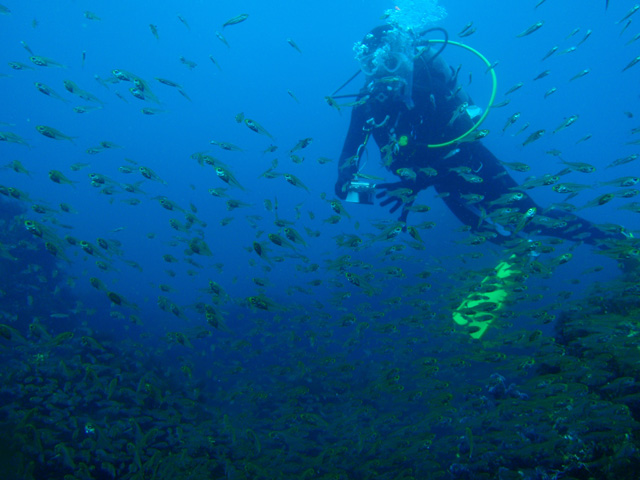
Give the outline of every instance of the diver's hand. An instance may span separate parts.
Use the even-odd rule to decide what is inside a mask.
[[[412,202],[403,204],[402,211],[400,216],[398,220],[404,223],[403,231],[406,231],[407,227],[406,224],[409,211],[408,207],[409,207],[413,204],[413,200]]]
[[[377,199],[384,199],[380,202],[380,206],[385,207],[391,204],[390,213],[394,213],[401,207],[403,207],[401,215],[399,220],[405,222],[408,214],[407,207],[411,206],[415,198],[416,191],[412,187],[413,185],[406,182],[399,182],[376,184],[376,189],[381,191],[375,195]]]

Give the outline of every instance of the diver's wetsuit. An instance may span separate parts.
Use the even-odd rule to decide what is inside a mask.
[[[358,168],[352,161],[370,132],[379,148],[391,147],[395,152],[388,167],[395,175],[400,168],[410,168],[418,174],[416,179],[402,179],[397,183],[378,185],[383,191],[382,195],[397,188],[410,188],[414,193],[409,202],[404,204],[400,220],[404,221],[408,213],[406,207],[410,206],[417,192],[433,185],[442,197],[445,203],[461,222],[476,229],[480,223],[481,207],[489,214],[501,208],[518,209],[509,221],[483,221],[479,230],[496,234],[486,236],[496,242],[512,238],[509,234],[523,214],[533,207],[537,209],[535,222],[529,222],[523,230],[573,240],[581,240],[595,245],[610,236],[587,221],[569,213],[555,210],[545,212],[526,194],[526,190],[510,190],[518,185],[496,158],[480,141],[464,142],[440,148],[430,148],[426,145],[444,143],[460,136],[471,128],[474,122],[466,111],[451,123],[452,115],[466,102],[471,105],[469,97],[461,90],[453,96],[458,84],[451,69],[440,57],[433,58],[433,52],[431,48],[414,60],[413,87],[412,98],[415,106],[409,109],[400,95],[372,93],[364,103],[353,108],[350,125],[339,162],[336,196],[346,199],[346,186],[352,179]],[[525,192],[523,199],[507,204],[490,204],[499,197],[517,191]],[[472,183],[451,168],[469,167],[472,174],[482,178],[482,183]],[[484,199],[476,204],[461,197],[471,194],[483,195]],[[418,170],[427,167],[437,170],[437,175],[429,176]],[[359,93],[359,99],[364,99],[369,92],[366,87]],[[401,146],[397,141],[403,136],[407,137],[407,145]],[[506,230],[497,223],[508,224]],[[391,203],[389,197],[382,204]],[[396,197],[397,205],[402,201]]]

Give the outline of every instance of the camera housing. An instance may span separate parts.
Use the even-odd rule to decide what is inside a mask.
[[[347,194],[346,201],[352,203],[356,203],[372,205],[373,203],[373,195],[376,185],[365,181],[355,180],[350,182],[349,186],[347,188]]]

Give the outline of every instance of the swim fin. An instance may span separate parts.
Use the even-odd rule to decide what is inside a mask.
[[[522,272],[510,261],[516,257],[512,255],[509,260],[500,262],[495,268],[493,273],[483,279],[478,289],[467,296],[452,314],[455,323],[462,326],[466,326],[471,337],[479,340],[498,316],[498,312],[504,307],[504,303],[514,284],[514,277],[519,276]]]

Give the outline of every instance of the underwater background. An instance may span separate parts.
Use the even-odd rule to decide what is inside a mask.
[[[637,263],[619,269],[620,258],[637,256],[640,215],[633,185],[622,194],[621,179],[637,179],[640,138],[638,96],[640,32],[633,2],[589,0],[397,1],[258,2],[152,1],[5,1],[0,8],[0,167],[0,474],[3,479],[555,479],[636,479],[640,470],[639,296]],[[525,163],[529,171],[508,170],[519,183],[567,169],[567,162],[590,164],[595,172],[563,171],[561,180],[581,186],[570,198],[546,186],[525,190],[542,208],[569,201],[584,218],[611,232],[626,232],[630,247],[622,252],[532,235],[509,246],[481,243],[447,209],[431,188],[417,199],[431,210],[409,215],[409,223],[420,226],[418,239],[405,233],[389,241],[379,233],[398,219],[380,206],[343,203],[339,213],[333,207],[337,162],[349,123],[349,99],[330,96],[358,70],[352,45],[398,12],[419,23],[431,14],[452,39],[473,47],[490,61],[498,79],[495,103],[481,128],[491,131],[482,142],[503,161]],[[477,340],[451,319],[454,311],[502,261],[516,252],[527,271],[508,285],[509,294],[484,336]],[[478,106],[487,108],[492,87],[486,66],[476,56],[450,45],[442,53]],[[366,174],[391,180],[373,146],[368,147]],[[540,241],[544,253],[532,259],[521,252],[528,242]],[[364,81],[359,75],[338,94],[356,94]],[[546,130],[541,139],[523,146],[531,132]],[[347,271],[363,279],[359,287],[344,278]],[[254,132],[243,119],[251,119],[265,130]],[[537,22],[544,22],[537,31],[520,35]],[[559,129],[574,114],[575,124]]]

